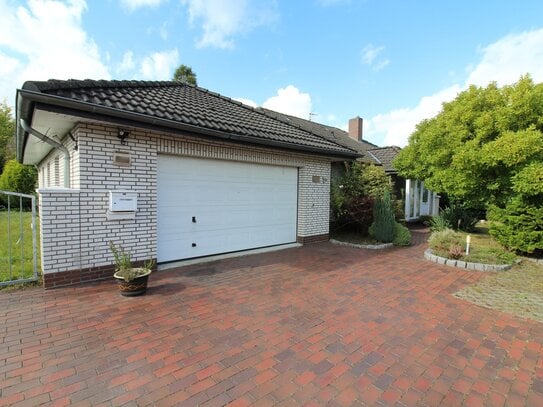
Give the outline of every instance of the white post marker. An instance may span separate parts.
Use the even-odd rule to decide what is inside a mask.
[[[469,235],[467,235],[466,238],[466,255],[469,255],[470,245],[471,240],[471,236]]]

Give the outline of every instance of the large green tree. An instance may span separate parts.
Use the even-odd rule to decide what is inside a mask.
[[[12,110],[5,102],[0,104],[0,173],[1,173],[6,162],[14,157],[15,153],[15,122],[12,114]]]
[[[173,76],[173,80],[179,82],[188,83],[197,86],[197,76],[195,72],[193,72],[192,68],[186,65],[182,64],[175,71]]]
[[[428,187],[437,192],[447,193],[450,197],[472,207],[484,208],[492,204],[503,208],[516,193],[514,189],[514,177],[524,171],[530,164],[543,162],[543,84],[535,84],[529,76],[523,76],[516,84],[500,88],[494,83],[486,87],[471,86],[465,91],[460,93],[454,101],[444,104],[441,112],[434,118],[422,121],[410,137],[408,146],[400,152],[394,164],[402,176],[423,179]]]
[[[466,206],[490,210],[491,219],[496,222],[491,230],[502,243],[511,248],[530,253],[543,251],[543,83],[535,84],[529,76],[523,76],[517,83],[499,88],[495,83],[482,87],[470,86],[467,90],[460,93],[454,101],[444,104],[441,112],[434,118],[422,121],[410,137],[408,146],[400,152],[394,164],[402,176],[424,180],[429,189],[447,194],[454,200]]]

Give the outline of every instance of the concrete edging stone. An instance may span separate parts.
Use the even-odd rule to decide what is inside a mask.
[[[424,257],[428,260],[434,262],[438,264],[446,265],[452,267],[470,270],[481,271],[504,271],[510,269],[512,265],[506,264],[500,265],[492,264],[488,264],[469,262],[462,261],[458,260],[448,259],[438,256],[433,253],[431,249],[426,249],[424,253]]]
[[[381,250],[393,247],[393,243],[385,243],[373,245],[365,245],[346,242],[340,241],[334,239],[330,239],[329,241],[334,244],[336,244],[342,246],[352,247],[357,248],[373,250]]]

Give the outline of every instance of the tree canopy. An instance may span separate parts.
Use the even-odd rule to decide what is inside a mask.
[[[434,118],[422,121],[410,137],[408,146],[401,151],[394,164],[402,176],[424,180],[429,189],[447,194],[452,198],[472,207],[485,208],[492,204],[503,208],[519,190],[531,189],[530,194],[543,194],[543,182],[536,185],[532,182],[534,174],[540,174],[543,166],[543,84],[535,84],[529,76],[523,76],[517,83],[499,88],[494,82],[486,87],[471,86],[459,94],[455,100],[444,104],[441,112]]]
[[[15,152],[15,123],[11,109],[5,102],[0,104],[0,174],[4,166],[8,160],[14,158]]]
[[[173,76],[173,80],[178,82],[187,83],[197,86],[197,77],[196,73],[193,72],[192,68],[186,65],[182,64],[175,71]]]
[[[492,221],[490,231],[502,244],[511,249],[526,253],[543,254],[543,83],[535,84],[529,76],[524,76],[515,84],[499,88],[495,83],[483,88],[474,86],[459,94],[455,100],[444,104],[441,112],[434,118],[422,121],[411,136],[407,147],[401,151],[394,163],[400,174],[405,177],[423,179],[427,187],[437,192],[446,193],[454,201],[468,207],[487,210],[488,219]]]

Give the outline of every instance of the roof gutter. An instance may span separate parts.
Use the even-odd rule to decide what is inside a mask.
[[[93,115],[104,117],[112,117],[133,122],[137,128],[137,123],[145,123],[149,125],[164,128],[179,130],[207,136],[241,142],[271,146],[293,150],[291,143],[269,140],[264,141],[253,137],[226,133],[215,130],[203,128],[193,125],[181,123],[166,119],[152,117],[147,115],[135,112],[130,112],[112,107],[98,106],[88,102],[78,101],[64,97],[50,95],[24,89],[19,91],[22,96],[29,101],[40,103],[51,106],[55,106],[66,109],[71,109]],[[295,150],[308,152],[330,156],[355,158],[360,155],[352,149],[351,152],[327,152],[320,148],[316,147],[298,145]]]
[[[64,187],[69,188],[70,186],[70,155],[68,149],[63,145],[55,140],[52,139],[33,128],[27,123],[25,119],[20,118],[19,122],[24,131],[29,133],[43,141],[49,144],[53,147],[59,150],[63,153],[64,157]]]

